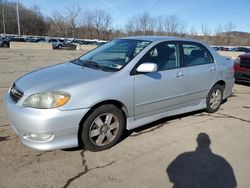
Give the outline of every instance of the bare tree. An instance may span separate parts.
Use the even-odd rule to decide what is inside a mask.
[[[94,26],[94,15],[92,11],[88,10],[86,10],[82,11],[81,21],[82,19],[81,27],[84,34],[82,35],[86,38],[89,38],[90,39],[94,38],[94,31],[95,33]]]
[[[29,9],[25,7],[20,3],[19,6],[20,20],[20,24],[22,25],[21,29],[21,33],[27,35],[32,34],[36,35],[40,35],[46,33],[47,29],[47,24],[44,17],[41,13],[38,7],[34,7]],[[16,10],[16,3],[7,1],[3,0],[5,1],[1,1],[0,6],[1,13],[0,14],[0,32],[3,33],[5,32],[9,34],[13,34],[17,33]]]
[[[163,22],[164,18],[161,14],[161,16],[158,16],[156,19],[156,33],[160,35],[164,35],[165,33],[164,23]]]
[[[201,30],[203,38],[204,41],[207,42],[208,42],[210,33],[210,29],[209,29],[208,25],[204,24],[201,24]]]
[[[225,31],[228,32],[232,32],[236,27],[234,23],[230,22],[228,22],[225,26]]]
[[[79,23],[79,18],[81,10],[81,8],[80,7],[76,5],[72,5],[72,6],[68,8],[69,7],[65,8],[65,16],[67,23],[67,24],[69,27],[71,37],[75,38],[75,30],[77,26]]]
[[[136,25],[134,19],[133,18],[129,18],[126,24],[125,25],[125,29],[128,35],[134,35],[136,30],[135,25]]]
[[[155,19],[151,17],[149,12],[144,12],[144,13],[138,16],[138,19],[137,17],[140,26],[141,32],[142,30],[142,35],[144,35],[152,33],[154,29],[154,24],[153,19]]]
[[[125,25],[125,30],[120,28],[113,28],[112,24],[113,20],[111,14],[106,10],[101,9],[91,10],[81,10],[80,6],[73,5],[60,11],[54,11],[50,17],[45,17],[40,11],[39,7],[25,8],[21,2],[19,7],[20,15],[21,33],[25,35],[44,35],[62,37],[84,38],[109,40],[115,37],[120,37],[128,35],[152,35],[156,34],[161,35],[183,36],[187,35],[192,38],[203,40],[209,44],[224,45],[250,45],[250,33],[239,32],[235,31],[235,25],[231,22],[224,25],[218,25],[214,31],[214,36],[212,35],[209,27],[205,24],[201,24],[201,35],[198,35],[195,27],[191,25],[189,32],[186,31],[187,26],[185,22],[176,15],[165,15],[153,16],[148,12],[144,12],[130,17]],[[4,33],[4,29],[9,34],[13,34],[17,33],[16,14],[16,5],[14,2],[6,0],[0,0],[0,33]]]
[[[5,24],[6,20],[5,22],[5,16],[6,2],[5,0],[2,0],[0,6],[1,10],[2,18],[0,21],[1,23],[2,21],[1,25],[3,29],[4,30],[2,30],[5,35],[6,31]]]
[[[145,35],[154,34],[154,29],[155,25],[154,22],[155,18],[152,17],[149,12],[144,12],[144,13],[136,15],[128,19],[126,26],[126,28],[127,32],[133,35]]]
[[[67,29],[67,24],[65,20],[63,15],[57,11],[55,11],[52,13],[51,20],[49,34],[53,36],[68,36],[67,30],[66,27]]]
[[[179,34],[184,33],[185,28],[185,24],[184,23],[178,16],[174,15],[169,15],[171,16],[165,16],[164,22],[165,32],[169,35],[174,35],[174,36]]]
[[[190,28],[189,33],[190,35],[196,37],[197,35],[197,31],[194,25],[193,24]]]
[[[223,27],[220,23],[215,29],[215,39],[214,44],[217,45],[224,43],[223,42],[223,37],[224,39],[223,32]]]
[[[95,28],[98,40],[99,39],[105,39],[108,33],[108,30],[111,26],[113,19],[112,21],[112,17],[110,13],[104,10],[100,9],[96,9],[93,13],[93,24]],[[102,32],[102,37],[101,35]]]
[[[232,34],[232,31],[237,27],[231,22],[229,22],[224,26],[225,30],[226,40],[225,41],[225,45],[232,45],[233,43],[232,42],[233,38],[231,34]]]

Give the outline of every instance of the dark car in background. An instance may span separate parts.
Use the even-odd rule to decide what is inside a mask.
[[[246,53],[244,54],[243,54],[239,56],[238,57],[235,61],[234,69],[235,71],[235,81],[238,82],[250,83],[250,53]]]
[[[46,38],[44,37],[36,37],[28,36],[30,37],[26,37],[25,40],[27,42],[46,42]]]
[[[1,35],[0,37],[0,47],[2,43],[2,42],[4,39]]]
[[[6,37],[3,41],[2,40],[1,47],[7,47],[5,48],[10,47],[10,42],[25,42],[24,38],[13,37],[9,37],[7,39]]]
[[[245,47],[239,47],[235,48],[231,51],[240,52],[250,53],[250,49]]]

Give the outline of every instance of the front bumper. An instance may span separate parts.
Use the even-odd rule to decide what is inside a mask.
[[[82,118],[87,112],[90,109],[82,109],[62,111],[62,110],[56,108],[54,109],[35,109],[27,107],[20,106],[15,103],[10,97],[7,92],[4,97],[4,104],[7,116],[10,122],[12,127],[18,135],[24,145],[39,150],[49,150],[69,148],[78,146],[78,136],[79,124]],[[34,140],[26,136],[31,133],[36,134],[46,133],[53,134],[53,138],[46,140]]]

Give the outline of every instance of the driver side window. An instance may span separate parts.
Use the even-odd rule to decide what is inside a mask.
[[[173,69],[179,67],[178,52],[177,44],[168,42],[163,42],[156,45],[152,48],[144,55],[140,61],[140,64],[148,62],[155,63],[156,63],[158,67],[158,71],[168,70],[169,69]]]

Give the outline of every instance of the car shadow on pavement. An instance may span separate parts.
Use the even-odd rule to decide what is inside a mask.
[[[234,174],[233,169],[227,161],[222,157],[218,155],[213,153],[210,148],[211,141],[209,137],[206,133],[200,133],[196,140],[198,145],[195,151],[187,152],[178,155],[176,159],[167,167],[166,172],[170,180],[173,184],[173,188],[208,188],[235,188],[237,185],[236,179]]]
[[[123,135],[119,142],[123,141],[125,139],[130,136],[133,136],[133,133],[137,133],[136,134],[135,136],[149,132],[155,131],[154,130],[166,125],[171,121],[176,120],[181,120],[183,118],[197,114],[204,112],[204,110],[197,110],[199,111],[195,111],[182,114],[178,115],[171,116],[163,118],[159,120],[153,122],[134,129],[132,130],[125,130]]]

